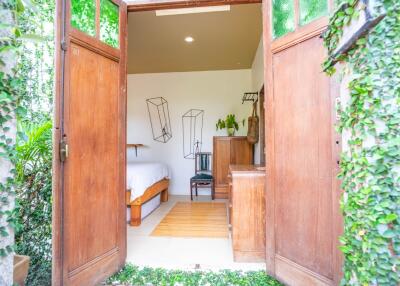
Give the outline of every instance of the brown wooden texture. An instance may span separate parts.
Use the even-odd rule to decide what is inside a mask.
[[[52,195],[53,199],[52,210],[52,285],[58,286],[62,284],[62,271],[63,267],[62,260],[62,200],[63,176],[62,175],[63,169],[63,165],[60,161],[59,150],[59,143],[62,137],[62,104],[63,98],[62,94],[64,89],[63,86],[63,71],[64,73],[63,62],[64,52],[60,49],[60,45],[63,39],[63,28],[64,24],[63,11],[64,10],[63,1],[58,0],[55,4],[55,47],[54,51],[55,59],[55,87],[54,104],[53,127],[53,149],[52,172]]]
[[[164,191],[168,191],[169,185],[169,179],[163,179],[149,187],[142,196],[139,197],[132,201],[130,201],[130,191],[128,190],[126,194],[127,195],[127,199],[128,205],[141,205],[153,198],[155,196]]]
[[[118,239],[119,239],[118,243],[120,251],[119,260],[119,268],[122,268],[125,264],[127,248],[126,231],[127,233],[126,222],[126,203],[124,197],[126,186],[126,160],[127,126],[127,36],[128,38],[127,29],[127,6],[125,2],[121,1],[117,2],[113,0],[115,3],[120,5],[120,22],[119,26],[120,36],[120,47],[119,72],[119,86],[118,109],[118,120],[119,124],[118,126],[119,150],[118,155],[119,155],[118,194],[119,204],[118,208],[119,222],[118,232],[119,234]]]
[[[134,148],[138,147],[142,147],[145,145],[143,144],[127,144],[126,147],[128,148],[133,147]]]
[[[325,54],[320,38],[316,37],[283,51],[274,56],[274,72],[275,112],[283,116],[275,116],[275,152],[276,190],[277,194],[275,203],[276,217],[276,253],[328,278],[332,278],[332,248],[333,238],[331,234],[332,220],[332,182],[331,163],[332,153],[331,130],[329,80],[327,76],[320,72],[321,68],[318,63],[322,62]],[[287,66],[293,67],[288,71]]]
[[[232,164],[253,164],[253,148],[251,144],[247,142],[247,137],[241,136],[235,136],[231,137],[227,136],[215,136],[213,139],[213,175],[215,182],[215,198],[228,198],[228,187],[229,179],[228,181],[229,165]]]
[[[141,205],[131,205],[130,208],[131,215],[130,222],[130,226],[140,226],[141,224],[141,219],[142,221],[141,214]]]
[[[126,5],[118,1],[112,1],[120,6],[120,50],[111,47],[99,41],[99,35],[91,37],[71,28],[69,24],[69,2],[57,1],[56,52],[56,80],[54,146],[55,158],[53,164],[54,179],[53,186],[54,205],[53,210],[53,270],[52,285],[95,285],[124,265],[126,254],[125,192],[126,118]],[[64,163],[59,161],[59,142],[62,137],[67,141],[69,153]],[[65,42],[65,51],[61,51],[61,42]],[[97,5],[96,20],[98,21],[99,8]]]
[[[261,165],[265,165],[265,102],[264,85],[260,91],[259,96],[260,117],[260,132],[259,136],[260,136],[259,142],[260,146],[260,163]]]
[[[231,181],[232,179],[229,201],[231,205],[230,214],[231,218],[232,240],[234,260],[238,262],[261,262],[265,261],[265,170],[257,170],[254,165],[231,165],[230,167]]]
[[[230,164],[242,165],[251,164],[253,163],[253,145],[248,142],[246,136],[245,138],[241,137],[231,137],[230,143]]]
[[[149,187],[142,196],[139,197],[132,201],[131,200],[131,194],[130,190],[126,190],[126,201],[128,205],[130,205],[131,210],[131,214],[130,225],[133,226],[139,226],[141,223],[141,206],[145,203],[153,198],[157,195],[161,193],[161,202],[165,202],[168,201],[168,197],[169,179],[164,179]]]
[[[16,285],[21,286],[25,286],[25,281],[27,277],[29,269],[30,261],[30,257],[28,256],[15,254],[14,256],[13,263],[13,283]]]
[[[65,165],[65,206],[64,218],[65,222],[66,254],[68,258],[68,270],[71,271],[100,255],[104,247],[108,250],[116,247],[117,243],[116,233],[109,233],[113,229],[117,229],[118,188],[118,138],[117,134],[118,126],[118,63],[106,58],[99,56],[95,53],[72,43],[71,48],[70,90],[71,94],[68,107],[69,116],[67,133],[70,154]],[[78,252],[73,250],[78,248],[82,241],[87,241],[88,245]],[[100,205],[103,210],[94,212]],[[86,229],[91,229],[90,233]]]
[[[264,29],[266,99],[266,160],[267,164],[266,199],[266,253],[267,271],[289,285],[337,285],[339,280],[340,258],[338,247],[338,235],[341,228],[338,203],[340,191],[335,177],[337,170],[334,160],[338,155],[338,148],[334,147],[335,138],[332,119],[334,94],[337,89],[322,71],[321,65],[326,55],[322,42],[319,36],[326,26],[326,18],[321,18],[303,27],[297,27],[295,31],[272,42],[270,29]],[[264,26],[272,22],[271,17],[272,0],[264,3]]]
[[[228,230],[226,204],[224,203],[210,202],[178,202],[163,219],[151,234],[151,236],[161,236],[184,237],[201,237],[224,238],[228,238]]]
[[[210,6],[229,5],[246,4],[257,3],[261,3],[261,0],[201,0],[197,1],[191,0],[147,0],[143,0],[135,2],[128,5],[128,12],[144,11],[166,9],[186,8],[199,7]]]

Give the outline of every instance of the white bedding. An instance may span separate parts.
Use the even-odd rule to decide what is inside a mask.
[[[137,162],[133,163],[131,162],[127,164],[127,187],[131,192],[131,201],[143,195],[147,188],[159,181],[165,178],[169,178],[169,174],[167,166],[165,164],[159,163],[140,162],[140,163]]]

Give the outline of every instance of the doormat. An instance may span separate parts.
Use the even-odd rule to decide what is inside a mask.
[[[163,219],[154,230],[151,235],[152,236],[183,237],[197,237],[220,238],[228,238],[228,232],[227,211],[225,203],[205,202],[178,202]]]

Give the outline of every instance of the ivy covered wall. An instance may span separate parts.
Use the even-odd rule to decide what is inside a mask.
[[[329,74],[335,73],[335,68],[339,67],[342,82],[341,101],[339,109],[340,122],[338,128],[343,136],[343,152],[340,164],[343,193],[341,204],[344,220],[344,233],[340,239],[344,260],[342,285],[399,285],[400,281],[400,108],[400,0],[381,0],[360,2],[353,0],[346,0],[331,18],[329,28],[325,34],[325,43],[330,56],[325,63],[325,68]],[[367,5],[374,5],[374,10],[377,14],[386,16],[364,36],[359,39],[349,52],[336,58],[332,58],[344,31],[356,21]],[[332,65],[336,61],[340,62],[336,66]]]
[[[54,0],[35,0],[35,3],[19,0],[2,0],[0,4],[0,163],[0,285],[12,285],[13,275],[13,260],[14,252],[30,256],[30,267],[26,285],[51,285],[51,162],[52,157],[51,122],[54,68],[53,59],[54,35]]]
[[[0,285],[12,285],[13,277],[13,256],[14,230],[13,226],[15,222],[14,217],[15,196],[12,178],[12,173],[14,166],[14,151],[13,147],[16,137],[16,115],[14,111],[15,105],[15,88],[16,82],[13,78],[14,70],[16,64],[15,55],[15,46],[13,29],[15,26],[15,19],[13,16],[13,6],[7,1],[0,3],[0,16],[2,28],[0,30]]]

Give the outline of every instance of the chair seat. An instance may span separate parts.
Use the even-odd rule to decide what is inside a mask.
[[[208,174],[198,174],[194,176],[191,179],[191,181],[211,181],[213,178],[213,176]]]

